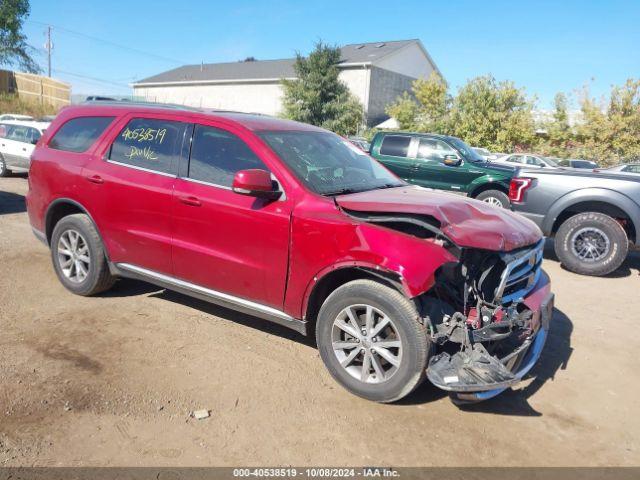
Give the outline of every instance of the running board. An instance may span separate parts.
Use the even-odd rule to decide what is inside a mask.
[[[110,266],[113,274],[119,276],[141,280],[211,303],[219,305],[232,310],[238,311],[276,323],[292,329],[302,334],[307,335],[306,321],[297,319],[278,309],[220,292],[173,277],[134,265],[126,263],[112,263]]]

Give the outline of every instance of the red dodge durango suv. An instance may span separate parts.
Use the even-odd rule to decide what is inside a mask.
[[[358,148],[333,133],[309,125],[263,116],[143,104],[103,103],[63,108],[36,146],[31,162],[27,203],[33,233],[50,247],[53,266],[62,284],[73,293],[88,296],[108,290],[119,277],[136,278],[315,335],[321,358],[336,381],[353,393],[374,401],[393,402],[407,395],[426,378],[451,395],[456,404],[489,399],[520,381],[538,360],[547,335],[553,304],[548,277],[541,269],[543,239],[537,226],[517,214],[471,199],[406,184]]]

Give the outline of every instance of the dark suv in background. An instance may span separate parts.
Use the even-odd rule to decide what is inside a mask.
[[[403,179],[419,186],[461,193],[493,205],[509,208],[510,204],[508,196],[510,181],[514,172],[514,168],[489,162],[459,138],[444,135],[398,132],[377,132],[371,144],[370,154]]]

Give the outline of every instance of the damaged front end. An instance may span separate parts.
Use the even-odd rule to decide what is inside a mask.
[[[543,239],[536,244],[506,253],[468,248],[460,249],[459,262],[442,265],[436,277],[436,283],[430,291],[416,299],[426,326],[438,351],[429,361],[427,375],[432,384],[450,393],[456,403],[474,402],[490,398],[519,382],[538,360],[546,339],[553,305],[553,296],[550,292],[548,278],[541,268],[543,243]]]

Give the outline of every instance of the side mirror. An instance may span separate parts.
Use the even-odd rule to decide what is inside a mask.
[[[462,160],[458,155],[452,154],[448,154],[450,155],[445,155],[443,161],[444,165],[448,166],[457,167],[461,165],[462,164]]]
[[[232,185],[233,192],[244,195],[267,199],[274,200],[280,197],[282,193],[277,190],[269,172],[261,169],[250,169],[246,170],[241,170],[236,173]]]

